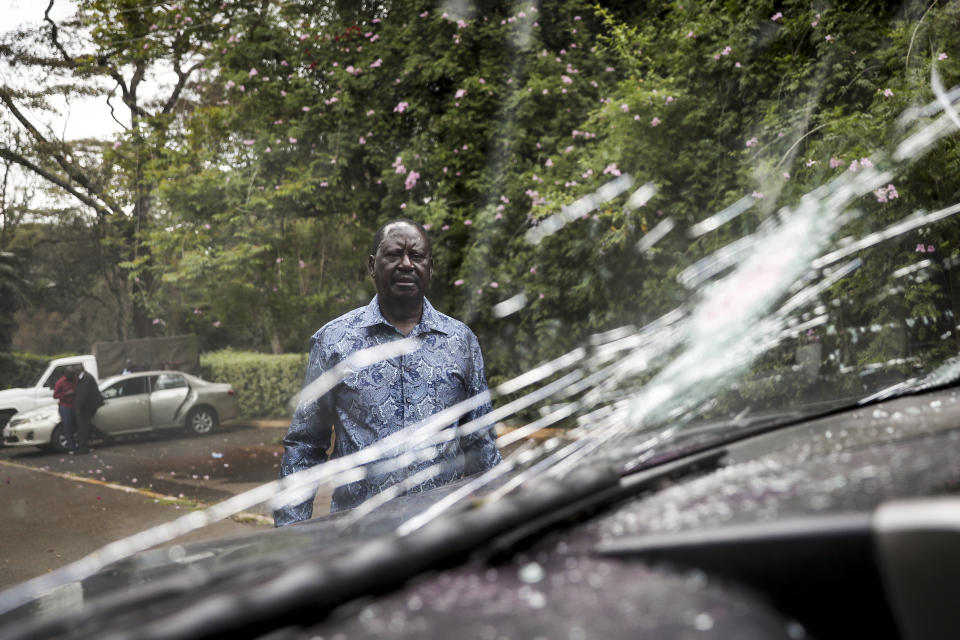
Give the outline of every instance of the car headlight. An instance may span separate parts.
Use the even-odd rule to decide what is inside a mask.
[[[46,422],[52,420],[56,414],[50,410],[46,412],[43,412],[24,417],[19,417],[15,416],[9,421],[8,426],[12,427],[41,422]]]

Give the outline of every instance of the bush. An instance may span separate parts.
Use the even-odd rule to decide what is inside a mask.
[[[200,355],[201,374],[206,380],[232,383],[237,395],[239,414],[241,418],[262,418],[287,417],[291,414],[288,405],[290,399],[301,390],[307,359],[307,354],[286,354],[274,355],[250,352],[233,351],[228,349]]]
[[[0,352],[0,389],[23,387],[33,384],[38,376],[45,368],[52,357],[27,353]]]

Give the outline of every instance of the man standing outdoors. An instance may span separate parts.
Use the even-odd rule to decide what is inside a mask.
[[[85,370],[81,365],[77,365],[77,384],[74,399],[74,406],[78,429],[75,453],[87,453],[89,437],[92,429],[92,418],[104,401],[100,393],[97,381],[94,376]]]
[[[388,222],[375,235],[367,267],[377,293],[370,303],[331,321],[312,336],[305,386],[356,352],[405,337],[420,339],[420,348],[410,354],[385,360],[351,373],[322,397],[301,399],[283,443],[285,448],[280,477],[326,462],[332,433],[336,435],[332,458],[350,454],[408,426],[415,425],[433,414],[488,390],[478,340],[466,325],[437,311],[425,297],[434,270],[429,238],[423,226],[411,220],[401,219]],[[500,462],[491,427],[452,440],[440,446],[433,460],[416,463],[399,470],[337,487],[333,493],[331,513],[352,508],[371,496],[414,473],[439,462],[442,470],[414,490],[433,488],[469,474],[485,471]],[[311,518],[313,498],[303,503],[274,511],[276,527]],[[465,424],[491,411],[489,401],[461,417],[458,424]]]

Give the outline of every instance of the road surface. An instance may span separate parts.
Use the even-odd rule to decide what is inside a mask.
[[[5,546],[0,557],[0,588],[26,580],[81,558],[108,543],[181,516],[190,510],[217,502],[276,479],[282,451],[280,441],[287,428],[281,423],[227,425],[205,436],[187,436],[183,432],[122,438],[106,445],[94,446],[90,454],[74,456],[40,451],[34,448],[0,448],[0,542]],[[235,519],[224,521],[175,540],[180,543],[272,528],[269,505],[258,505]],[[315,513],[325,513],[329,508],[329,492],[320,492],[315,503]]]

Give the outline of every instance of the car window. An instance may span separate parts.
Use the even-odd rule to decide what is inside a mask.
[[[137,377],[121,380],[107,388],[102,392],[103,398],[125,397],[147,393],[146,384],[146,377]]]
[[[472,491],[509,492],[599,462],[630,472],[764,428],[894,395],[960,358],[960,189],[951,178],[960,162],[960,41],[955,35],[960,3],[563,2],[187,2],[60,1],[76,17],[61,20],[36,3],[1,0],[30,10],[30,26],[0,38],[0,122],[10,146],[11,200],[33,217],[4,219],[0,242],[0,291],[8,252],[23,253],[23,282],[33,283],[22,309],[0,307],[0,383],[7,381],[7,351],[35,352],[34,382],[51,388],[67,366],[43,373],[57,357],[96,351],[100,373],[114,375],[134,355],[140,374],[111,377],[101,388],[114,409],[94,417],[94,457],[0,447],[0,457],[167,496],[147,523],[182,517],[182,500],[208,506],[261,484],[261,491],[212,512],[208,521],[241,508],[236,525],[273,528],[275,508],[309,505],[312,518],[357,518],[416,502],[418,525],[473,504]],[[94,95],[100,105],[70,141],[32,138],[58,124],[22,126],[32,110]],[[422,227],[428,251],[391,244],[381,224],[406,217]],[[409,331],[382,308],[419,291],[428,302]],[[44,506],[37,500],[21,519],[29,534],[3,536],[22,545],[44,528]],[[168,433],[148,442],[135,436],[123,404]],[[119,526],[111,540],[77,536],[84,555],[129,533]],[[471,487],[449,499],[430,492],[456,483]],[[12,343],[5,344],[4,318],[20,323]],[[367,264],[380,249],[400,262]],[[39,167],[36,184],[16,172]],[[876,482],[885,481],[884,459],[877,459]],[[53,177],[54,198],[38,186]],[[903,424],[923,421],[901,409]],[[169,541],[159,528],[150,546]]]
[[[180,374],[165,373],[152,377],[151,384],[153,390],[158,391],[168,389],[187,387],[188,385],[185,377]]]
[[[72,365],[58,365],[44,383],[43,386],[52,389],[58,380],[67,373]]]

